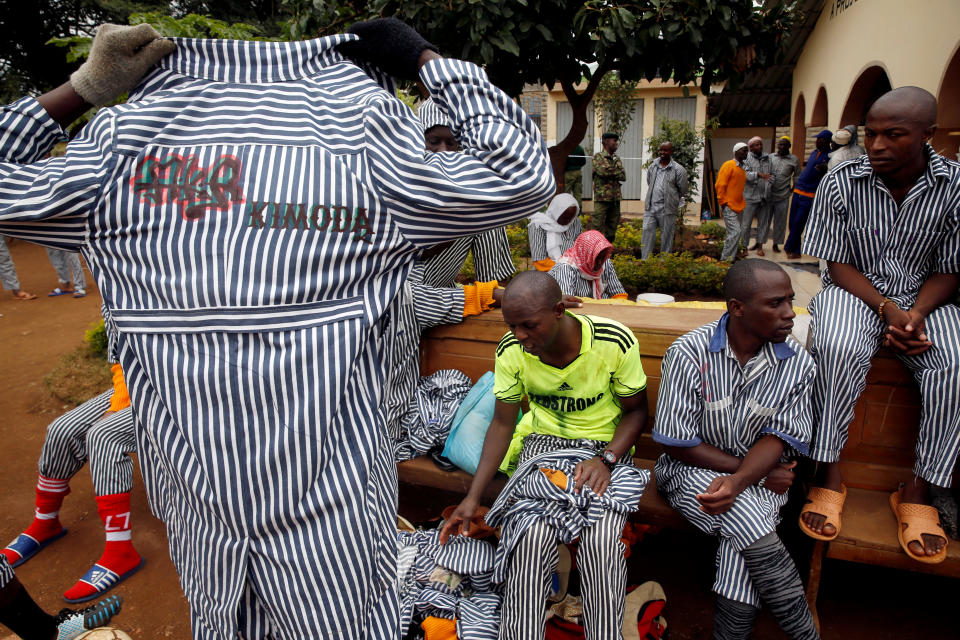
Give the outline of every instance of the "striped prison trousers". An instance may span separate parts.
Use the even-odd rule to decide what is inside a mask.
[[[39,462],[39,473],[47,478],[66,479],[73,477],[89,459],[90,470],[96,495],[101,496],[130,492],[133,485],[133,462],[129,454],[137,451],[132,409],[129,407],[100,419],[109,408],[113,390],[110,389],[57,418],[48,427]]]

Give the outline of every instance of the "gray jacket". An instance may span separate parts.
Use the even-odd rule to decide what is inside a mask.
[[[688,188],[688,178],[686,170],[673,159],[664,169],[664,195],[663,210],[656,213],[676,214]],[[660,162],[658,157],[647,169],[647,190],[645,198],[645,211],[650,212],[652,207],[654,187],[654,180],[660,167]]]
[[[759,177],[759,173],[773,174],[772,158],[768,153],[763,153],[759,159],[752,152],[748,153],[744,165],[744,169],[747,175],[743,195],[745,202],[750,203],[755,203],[770,199],[771,191],[771,183]]]

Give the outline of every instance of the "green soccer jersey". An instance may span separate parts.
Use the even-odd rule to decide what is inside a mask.
[[[611,441],[622,412],[619,398],[634,395],[646,388],[646,378],[640,361],[638,345],[635,336],[627,327],[611,319],[567,313],[581,324],[581,345],[579,357],[562,369],[543,363],[538,356],[527,353],[511,332],[507,333],[499,343],[496,355],[494,392],[497,399],[510,403],[518,403],[526,396],[530,408],[517,426],[502,469],[513,472],[525,437],[534,432],[572,439],[584,438],[603,441]]]

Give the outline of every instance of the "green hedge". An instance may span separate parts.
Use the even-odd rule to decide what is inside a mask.
[[[729,267],[728,263],[718,262],[706,256],[695,257],[688,252],[677,254],[661,254],[644,261],[629,255],[614,255],[613,262],[618,276],[625,288],[641,292],[651,292],[693,294],[699,293],[713,296],[722,294],[722,283]]]

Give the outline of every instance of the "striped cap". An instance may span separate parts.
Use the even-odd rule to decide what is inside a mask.
[[[425,132],[436,126],[451,126],[449,119],[436,102],[431,99],[428,99],[421,103],[418,109],[418,115]]]

